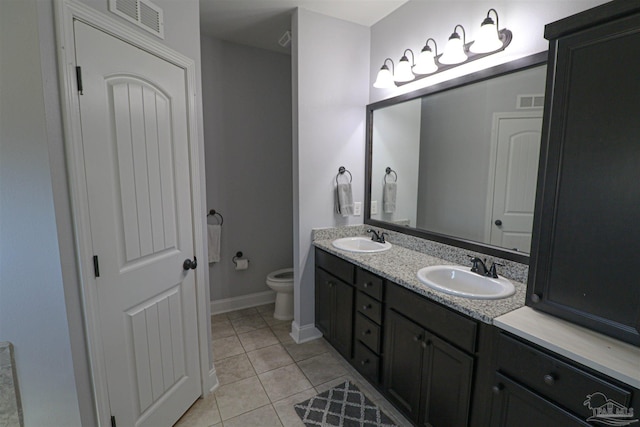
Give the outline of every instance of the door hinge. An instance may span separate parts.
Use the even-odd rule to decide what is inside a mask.
[[[96,278],[99,277],[100,277],[99,266],[98,256],[94,254],[93,259],[94,273]]]
[[[117,427],[116,425],[116,421],[115,416],[111,416],[111,427]]]
[[[77,84],[77,88],[81,96],[82,94],[83,96],[83,88],[82,75],[82,71],[80,66],[76,66],[76,74]]]

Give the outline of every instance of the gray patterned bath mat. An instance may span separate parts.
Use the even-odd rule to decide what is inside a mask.
[[[306,401],[294,405],[295,411],[307,427],[321,426],[326,427],[397,427],[395,423],[362,393],[354,383],[346,382],[317,395]]]

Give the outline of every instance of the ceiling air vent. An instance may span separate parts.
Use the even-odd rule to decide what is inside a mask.
[[[538,109],[544,107],[544,95],[538,94],[540,95],[517,95],[517,104],[516,109]]]
[[[159,7],[147,0],[109,0],[109,10],[113,13],[131,22],[161,38],[164,39],[164,32],[163,11]]]

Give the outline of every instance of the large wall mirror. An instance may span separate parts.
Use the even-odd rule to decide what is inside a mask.
[[[547,54],[544,52],[367,106],[367,152],[365,200],[365,223],[528,264],[530,249],[545,88]]]

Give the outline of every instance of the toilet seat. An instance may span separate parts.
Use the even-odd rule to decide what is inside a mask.
[[[267,281],[278,283],[293,282],[294,277],[294,273],[293,268],[287,268],[283,269],[277,270],[271,273],[267,277]]]

